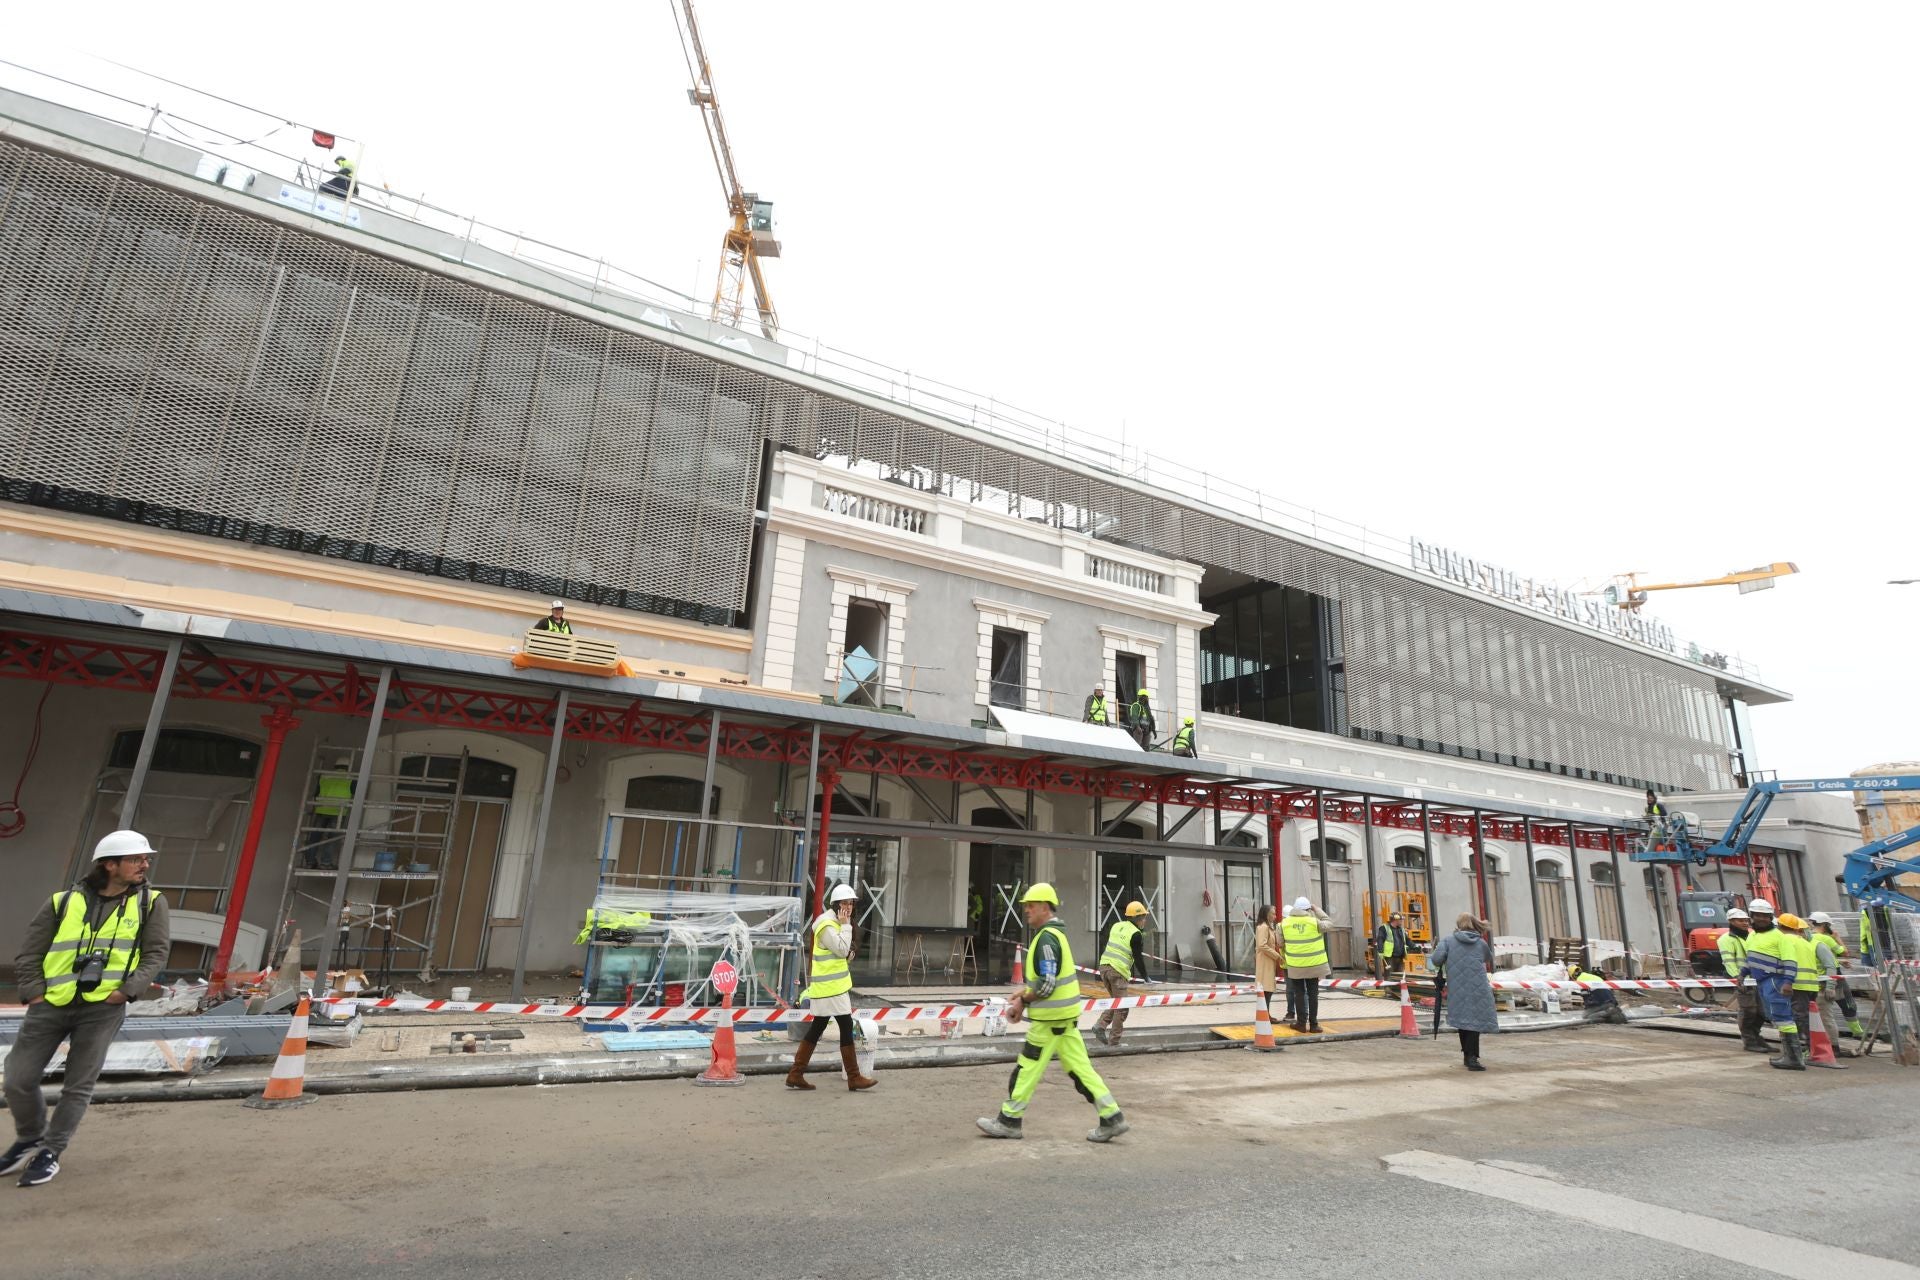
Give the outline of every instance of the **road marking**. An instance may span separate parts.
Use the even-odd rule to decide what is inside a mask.
[[[1830,1280],[1837,1274],[1852,1280],[1920,1280],[1920,1268],[1867,1254],[1787,1237],[1684,1211],[1572,1185],[1505,1166],[1472,1162],[1414,1149],[1382,1157],[1382,1164],[1391,1172],[1679,1246],[1795,1280]]]

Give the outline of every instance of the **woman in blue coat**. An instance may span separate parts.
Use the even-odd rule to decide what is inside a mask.
[[[1481,923],[1471,915],[1463,913],[1457,919],[1455,932],[1440,941],[1427,958],[1427,967],[1445,982],[1445,1010],[1447,1023],[1459,1032],[1465,1068],[1470,1071],[1485,1070],[1479,1059],[1480,1036],[1499,1031],[1489,974],[1493,966],[1493,953]]]

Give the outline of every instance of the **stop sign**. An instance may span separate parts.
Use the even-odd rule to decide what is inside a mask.
[[[731,963],[723,959],[716,962],[710,973],[710,980],[714,988],[724,995],[730,995],[736,990],[738,983],[737,971]]]

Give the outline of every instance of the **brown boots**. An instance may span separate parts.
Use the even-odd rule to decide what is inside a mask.
[[[812,1091],[817,1088],[805,1080],[804,1073],[817,1042],[802,1040],[796,1049],[793,1063],[785,1078],[786,1087],[797,1090]]]
[[[793,1063],[784,1079],[787,1088],[803,1091],[813,1091],[817,1087],[806,1081],[804,1073],[810,1061],[817,1041],[801,1041],[796,1049]],[[868,1090],[878,1084],[876,1079],[862,1075],[858,1067],[855,1045],[845,1044],[839,1048],[849,1091]]]
[[[858,1091],[872,1088],[878,1084],[876,1079],[862,1075],[859,1070],[857,1061],[856,1048],[852,1043],[841,1044],[840,1052],[849,1091]]]

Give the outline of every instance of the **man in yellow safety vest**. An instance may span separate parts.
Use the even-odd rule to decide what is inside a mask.
[[[21,1171],[20,1187],[46,1184],[60,1171],[59,1157],[72,1138],[89,1105],[100,1070],[127,1013],[127,1002],[144,994],[165,963],[171,944],[167,903],[145,883],[154,851],[144,834],[123,829],[109,834],[96,843],[89,872],[71,889],[52,895],[30,922],[17,961],[16,978],[26,1009],[4,1069],[4,1095],[16,1129],[16,1140],[0,1157],[0,1174]],[[49,1125],[41,1079],[57,1048],[70,1040],[59,1103]]]
[[[1760,1034],[1764,1021],[1758,990],[1751,974],[1747,972],[1747,955],[1750,936],[1750,917],[1747,911],[1737,907],[1727,911],[1728,930],[1719,938],[1717,945],[1727,977],[1739,983],[1735,990],[1739,1028],[1743,1049],[1750,1052],[1770,1052]]]
[[[1087,699],[1083,711],[1083,722],[1102,726],[1111,724],[1112,714],[1102,686],[1097,687]]]
[[[1407,937],[1398,912],[1389,910],[1385,919],[1375,930],[1374,945],[1378,978],[1384,982],[1396,966],[1403,966],[1408,948]]]
[[[1791,993],[1798,971],[1797,953],[1792,943],[1799,940],[1776,926],[1773,906],[1767,899],[1757,898],[1748,903],[1753,929],[1747,940],[1745,967],[1756,981],[1762,1005],[1768,1019],[1773,1022],[1781,1037],[1782,1054],[1770,1060],[1770,1065],[1778,1069],[1806,1070],[1801,1039],[1801,1025],[1795,1015]]]
[[[1832,962],[1828,967],[1823,956],[1823,968],[1828,973],[1838,975],[1849,952],[1844,942],[1835,931],[1830,913],[1817,910],[1808,917],[1811,927],[1810,939],[1818,950],[1830,951]],[[1835,977],[1823,987],[1823,1001],[1830,999],[1840,1017],[1844,1019],[1848,1034],[1864,1041],[1866,1029],[1858,1022],[1858,1007],[1844,977]],[[1861,919],[1863,933],[1867,928],[1867,918],[1863,911]],[[1823,1002],[1823,1017],[1831,1012]]]
[[[1296,1015],[1290,1026],[1298,1033],[1321,1033],[1323,1029],[1318,1021],[1319,980],[1331,974],[1327,951],[1326,930],[1332,921],[1304,896],[1294,902],[1292,912],[1282,923],[1283,950]]]
[[[1136,900],[1127,905],[1123,919],[1111,925],[1099,967],[1110,997],[1123,999],[1128,993],[1128,988],[1136,973],[1144,976],[1145,956],[1142,940],[1143,934],[1138,922],[1145,921],[1150,913],[1143,902]],[[1104,1010],[1094,1026],[1095,1037],[1104,1044],[1117,1045],[1121,1040],[1129,1010],[1120,1008]]]
[[[1804,1056],[1807,1049],[1810,1030],[1812,1005],[1818,996],[1822,985],[1822,976],[1817,947],[1806,937],[1806,922],[1792,913],[1783,913],[1777,919],[1778,931],[1785,933],[1784,948],[1794,961],[1795,973],[1789,992],[1791,1008],[1798,1031],[1799,1044]]]
[[[1115,1098],[1092,1066],[1076,1023],[1083,1004],[1067,936],[1055,918],[1060,899],[1051,884],[1037,883],[1028,888],[1021,901],[1029,927],[1035,931],[1027,955],[1025,982],[1008,1002],[1007,1021],[1018,1022],[1026,1014],[1031,1020],[1006,1099],[994,1116],[977,1119],[977,1127],[990,1138],[1021,1139],[1024,1114],[1050,1061],[1057,1053],[1077,1091],[1098,1109],[1098,1124],[1086,1134],[1088,1142],[1107,1143],[1130,1129]]]

